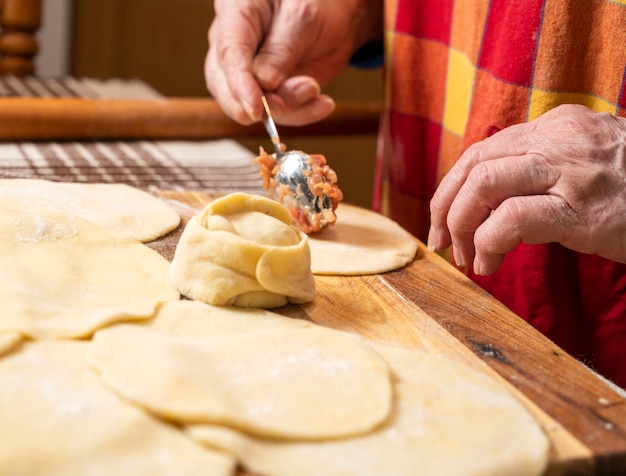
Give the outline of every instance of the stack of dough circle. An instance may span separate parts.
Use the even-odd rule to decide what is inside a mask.
[[[417,253],[418,241],[392,221],[373,212],[342,204],[337,224],[309,237],[292,225],[289,210],[269,198],[239,193],[217,199],[187,223],[171,263],[141,242],[158,237],[178,224],[178,215],[157,199],[131,187],[61,184],[38,181],[0,181],[0,424],[4,436],[0,451],[0,474],[93,475],[196,475],[232,476],[239,469],[269,476],[397,476],[461,474],[536,476],[545,473],[551,444],[537,420],[502,383],[484,373],[439,355],[367,341],[359,336],[261,309],[312,301],[315,295],[314,274],[379,274],[409,264]]]
[[[106,475],[129,476],[189,476],[203,474],[215,476],[230,476],[234,474],[235,461],[225,453],[202,448],[187,438],[176,428],[125,402],[107,389],[93,371],[86,365],[84,357],[90,343],[79,341],[55,341],[26,342],[20,348],[0,359],[0,380],[2,384],[0,395],[0,426],[2,430],[2,443],[0,447],[0,475],[92,476]]]
[[[203,211],[188,222],[178,244],[170,270],[172,280],[182,294],[191,299],[199,300],[212,305],[227,305],[243,307],[271,308],[281,306],[287,303],[302,303],[312,301],[315,295],[315,283],[311,270],[310,253],[307,236],[291,224],[291,216],[284,206],[268,198],[240,193],[235,193],[220,198],[209,204]]]
[[[128,234],[106,230],[84,219],[48,211],[44,213],[15,211],[2,209],[0,215],[0,299],[2,303],[0,333],[18,333],[35,339],[54,338],[79,338],[88,336],[100,327],[117,322],[151,318],[158,303],[181,298],[179,294],[168,278],[169,263],[163,257]]]
[[[188,425],[187,430],[192,436],[212,448],[219,448],[234,453],[245,469],[255,474],[282,476],[405,476],[476,475],[538,476],[544,474],[548,462],[549,440],[535,419],[509,391],[490,377],[444,357],[396,347],[376,345],[376,349],[391,367],[394,378],[394,402],[391,416],[385,423],[368,433],[349,438],[314,441],[293,440],[283,441],[255,437],[225,426],[200,424]]]
[[[251,473],[278,476],[397,476],[461,474],[536,476],[542,474],[548,461],[549,441],[536,419],[506,387],[484,373],[439,355],[366,341],[350,334],[261,310],[209,306],[197,301],[172,301],[161,306],[155,318],[140,325],[122,324],[97,332],[87,355],[88,361],[115,392],[151,413],[180,424],[195,440],[234,455],[243,467]]]
[[[385,362],[354,335],[317,326],[263,330],[214,336],[209,338],[174,336],[152,328],[128,324],[104,329],[95,333],[87,360],[100,374],[106,383],[123,397],[167,419],[182,422],[209,422],[226,424],[257,435],[278,438],[319,439],[360,434],[371,430],[387,419],[390,410],[392,395],[389,370]]]

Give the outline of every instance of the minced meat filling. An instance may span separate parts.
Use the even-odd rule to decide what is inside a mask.
[[[279,162],[274,156],[269,154],[261,147],[259,156],[254,160],[259,166],[264,188],[272,198],[280,202],[288,208],[296,225],[306,233],[313,233],[319,231],[325,226],[336,221],[335,211],[339,203],[343,198],[343,194],[337,184],[337,174],[328,165],[325,157],[321,154],[310,154],[307,163],[310,169],[302,171],[306,179],[308,191],[299,190],[295,191],[288,185],[277,182],[276,177],[279,171]],[[311,206],[303,206],[296,193],[312,197]]]

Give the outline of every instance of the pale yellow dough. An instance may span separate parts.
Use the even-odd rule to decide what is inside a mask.
[[[104,381],[119,394],[156,414],[178,422],[206,422],[227,424],[253,434],[281,438],[320,439],[367,432],[381,423],[388,417],[392,397],[389,370],[383,360],[357,337],[346,333],[316,326],[278,328],[245,332],[216,332],[213,337],[174,336],[166,331],[143,326],[124,324],[99,331],[94,336],[87,361],[101,374]]]
[[[232,457],[223,452],[211,451],[195,443],[174,427],[125,402],[104,387],[97,375],[84,363],[84,356],[89,343],[73,341],[26,342],[16,351],[0,359],[0,429],[0,475],[84,476],[195,476],[199,475],[228,476],[234,474],[235,464]]]
[[[391,367],[396,378],[394,408],[391,420],[365,436],[318,442],[288,442],[255,438],[227,427],[195,424],[188,427],[189,434],[210,447],[225,449],[235,454],[246,469],[255,473],[276,476],[438,476],[442,475],[477,476],[534,476],[543,474],[548,462],[549,441],[538,424],[518,400],[505,388],[492,379],[465,366],[442,357],[399,348],[375,346]]]
[[[0,317],[0,332],[18,332],[32,338],[75,338],[88,336],[96,329],[114,322],[151,318],[158,303],[181,298],[167,277],[169,263],[157,253],[125,233],[107,231],[92,223],[81,218],[47,212],[22,212],[0,209],[0,299],[2,310]]]
[[[230,335],[237,335],[250,332],[274,330],[278,331],[295,328],[307,328],[317,325],[309,321],[295,318],[291,318],[266,310],[260,309],[217,306],[209,305],[200,301],[180,300],[167,302],[160,306],[154,318],[143,322],[141,324],[158,330],[172,336],[201,338],[210,339]]]
[[[278,307],[289,303],[304,303],[312,300],[315,295],[315,283],[310,267],[310,254],[307,236],[291,224],[291,216],[284,206],[268,198],[240,193],[235,193],[220,198],[207,205],[203,211],[188,222],[177,246],[170,271],[172,280],[182,294],[189,298],[215,305],[262,308]]]
[[[55,182],[37,179],[0,179],[0,208],[30,213],[59,212],[83,218],[93,222],[108,230],[124,232],[143,242],[151,241],[178,227],[181,218],[174,209],[162,200],[142,190],[123,184],[92,184]]]
[[[22,340],[22,335],[16,332],[0,332],[0,357],[8,353],[18,346],[18,345]]]
[[[314,274],[327,275],[364,275],[381,273],[403,267],[413,260],[418,248],[418,240],[392,220],[382,215],[366,209],[347,204],[341,203],[336,211],[337,221],[333,226],[325,227],[321,232],[309,235],[309,245],[311,252],[311,267]]]

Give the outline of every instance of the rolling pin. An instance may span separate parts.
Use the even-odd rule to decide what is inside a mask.
[[[261,125],[243,126],[228,118],[214,99],[206,98],[118,99],[71,98],[9,97],[0,99],[0,141],[73,140],[118,140],[123,139],[184,140],[264,136],[265,132]],[[330,135],[371,134],[377,131],[381,106],[375,103],[339,102],[334,112],[326,120],[308,126],[294,127],[284,127],[284,135]]]

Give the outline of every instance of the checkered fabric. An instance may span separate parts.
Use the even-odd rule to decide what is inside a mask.
[[[385,0],[386,107],[381,135],[381,151],[377,167],[375,205],[421,238],[425,238],[428,227],[428,203],[438,183],[468,146],[510,125],[531,120],[562,103],[576,103],[626,118],[626,0]],[[521,245],[507,255],[499,272],[489,277],[469,276],[560,345],[621,385],[626,384],[626,266],[593,256],[579,254],[555,244]]]
[[[88,141],[84,142],[52,142],[0,144],[0,178],[42,178],[55,181],[93,183],[124,183],[140,188],[154,188],[179,191],[194,190],[212,193],[226,193],[241,191],[253,194],[264,194],[258,167],[252,163],[253,154],[230,141],[182,142],[137,141],[117,142]]]
[[[0,178],[43,178],[56,181],[103,183],[124,183],[141,188],[155,188],[171,190],[197,190],[212,193],[225,193],[240,191],[256,194],[264,194],[258,167],[252,163],[253,153],[231,140],[214,140],[210,141],[85,141],[0,143]],[[0,78],[0,97],[100,97],[115,90],[117,96],[148,97],[151,93],[143,83],[128,81],[121,83],[104,83],[93,80],[80,80],[72,77],[56,78],[19,78],[9,76]]]
[[[97,93],[82,82],[73,78],[44,78],[32,77],[20,78],[12,76],[0,76],[0,97],[98,97]]]

